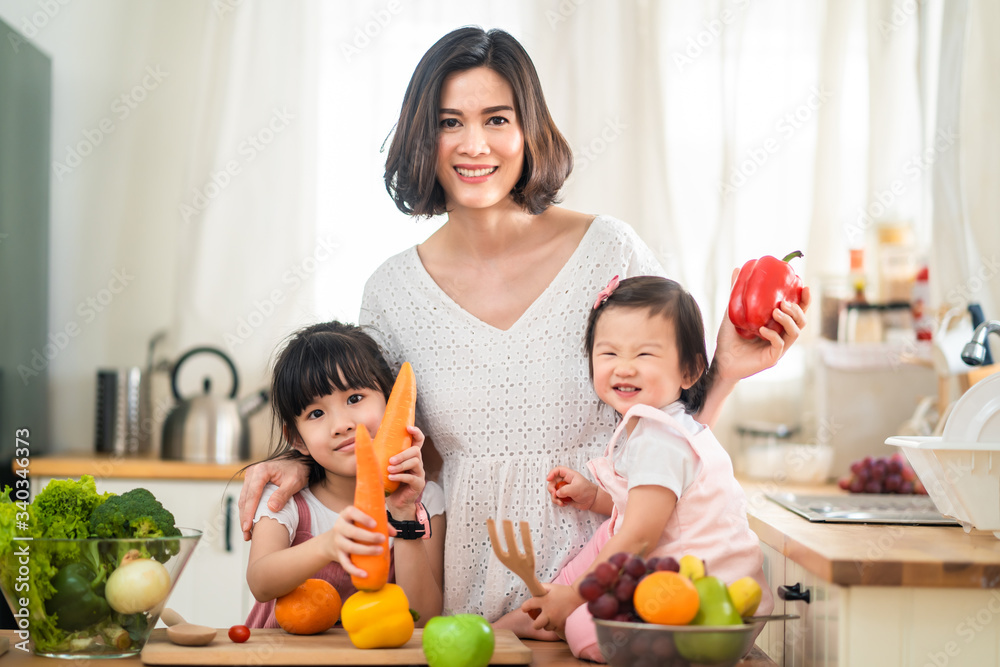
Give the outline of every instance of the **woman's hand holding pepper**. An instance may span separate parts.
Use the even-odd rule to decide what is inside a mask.
[[[805,314],[811,301],[809,287],[803,287],[799,305],[784,301],[772,313],[775,322],[783,327],[784,333],[780,334],[766,327],[761,327],[758,332],[761,338],[748,340],[740,336],[728,315],[728,307],[719,330],[715,355],[710,368],[708,390],[703,407],[696,417],[698,421],[712,427],[720,414],[724,401],[733,390],[738,381],[775,365],[788,349],[798,338],[806,324]],[[739,274],[739,269],[734,269],[731,281],[734,285]]]
[[[809,287],[804,287],[800,304],[783,301],[780,307],[773,310],[774,320],[784,328],[784,333],[780,334],[766,327],[761,327],[758,332],[762,339],[747,340],[739,336],[727,313],[719,330],[716,352],[713,361],[714,381],[735,385],[736,382],[773,366],[797,340],[806,324],[805,313],[809,307],[810,299]],[[740,269],[735,269],[731,277],[734,285]]]

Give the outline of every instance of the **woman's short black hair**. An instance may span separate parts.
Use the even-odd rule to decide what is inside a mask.
[[[486,31],[478,27],[464,27],[451,32],[440,39],[424,54],[413,74],[405,92],[398,120],[387,157],[384,178],[387,190],[398,208],[407,215],[431,217],[446,212],[445,194],[436,176],[440,98],[444,80],[449,74],[486,66],[501,75],[513,88],[516,114],[524,136],[524,161],[521,175],[511,193],[515,203],[532,214],[539,214],[557,201],[558,192],[572,170],[573,158],[571,149],[551,118],[534,65],[521,44],[508,33],[498,28]]]
[[[325,478],[326,471],[311,458],[298,452],[293,445],[299,438],[295,420],[316,398],[333,392],[364,388],[380,391],[388,401],[394,380],[393,374],[378,344],[361,327],[335,321],[306,326],[287,338],[274,363],[270,393],[273,419],[279,433],[277,442],[266,460],[282,458],[307,460],[310,467],[309,483],[315,483]]]
[[[710,377],[706,371],[709,367],[702,315],[696,301],[678,282],[658,276],[637,276],[623,280],[602,305],[590,312],[585,333],[585,351],[588,357],[590,374],[593,379],[593,352],[596,324],[603,314],[610,308],[647,309],[651,316],[662,316],[673,322],[680,368],[686,375],[697,379],[691,387],[681,391],[680,401],[685,405],[685,411],[690,414],[698,412],[704,403]]]

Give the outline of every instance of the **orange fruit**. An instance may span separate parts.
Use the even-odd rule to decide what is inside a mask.
[[[324,632],[335,625],[339,618],[342,602],[339,593],[329,582],[319,579],[309,579],[289,593],[277,599],[274,608],[276,621],[281,628],[290,634],[306,635]]]
[[[670,571],[657,571],[650,574],[640,581],[634,592],[633,601],[636,612],[645,622],[666,625],[686,625],[695,617],[699,608],[699,595],[692,581],[679,573]]]

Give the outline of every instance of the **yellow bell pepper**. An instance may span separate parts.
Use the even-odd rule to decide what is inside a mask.
[[[359,591],[353,594],[344,602],[341,612],[341,622],[354,646],[360,649],[385,648],[395,648],[403,645],[412,637],[414,629],[414,620],[410,610],[408,600],[402,588],[396,584],[388,583],[376,591]]]

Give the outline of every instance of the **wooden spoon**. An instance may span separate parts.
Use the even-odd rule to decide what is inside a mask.
[[[167,626],[167,637],[174,644],[188,646],[201,646],[209,644],[215,637],[217,633],[215,629],[205,626],[188,623],[173,609],[165,608],[160,617]]]

